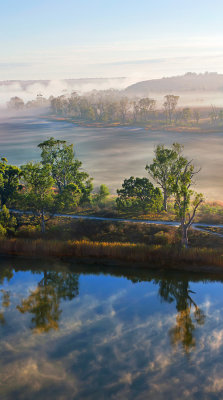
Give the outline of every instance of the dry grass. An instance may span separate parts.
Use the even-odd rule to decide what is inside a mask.
[[[56,241],[37,239],[39,240],[11,239],[4,239],[0,241],[0,253],[5,254],[38,257],[85,257],[99,259],[118,260],[133,263],[137,263],[142,266],[152,267],[181,269],[196,270],[196,266],[204,267],[223,267],[223,250],[219,249],[202,249],[198,248],[182,249],[176,247],[156,245],[150,246],[143,244],[123,243],[93,242],[85,240],[77,241]]]

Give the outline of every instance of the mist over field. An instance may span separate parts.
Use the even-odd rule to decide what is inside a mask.
[[[161,131],[152,132],[140,127],[124,127],[110,128],[82,127],[66,122],[55,122],[30,116],[2,118],[0,122],[0,128],[1,156],[8,157],[9,163],[20,165],[28,161],[40,159],[40,152],[37,145],[44,140],[52,136],[58,139],[63,139],[74,144],[75,154],[83,163],[83,167],[94,179],[94,186],[98,187],[102,183],[106,184],[114,194],[121,185],[124,179],[132,176],[148,176],[144,166],[152,161],[155,146],[161,143],[169,146],[174,142],[178,142],[184,145],[184,154],[192,160],[196,166],[201,168],[195,189],[203,192],[208,200],[221,200],[223,196],[222,176],[223,172],[223,133],[192,133]]]
[[[108,185],[112,193],[116,194],[116,189],[120,187],[124,179],[132,176],[148,176],[144,166],[152,161],[154,149],[157,144],[163,144],[169,146],[174,142],[178,142],[184,145],[184,152],[187,157],[192,159],[197,167],[201,167],[201,171],[197,180],[196,191],[202,191],[208,200],[221,200],[223,196],[222,176],[223,172],[223,129],[219,128],[218,133],[212,133],[210,127],[208,132],[199,132],[164,131],[161,126],[155,131],[148,130],[136,123],[129,126],[109,127],[102,127],[90,126],[82,127],[72,123],[45,120],[45,115],[50,112],[50,102],[45,106],[41,106],[19,110],[7,109],[6,104],[12,96],[18,96],[25,102],[32,100],[40,93],[46,100],[51,96],[69,96],[74,91],[88,95],[93,90],[97,90],[97,96],[104,95],[108,89],[112,87],[114,91],[108,92],[107,96],[111,96],[111,102],[118,96],[128,96],[131,101],[139,96],[143,87],[144,94],[156,100],[157,108],[162,110],[166,87],[166,90],[170,89],[169,85],[173,85],[174,93],[180,95],[178,109],[185,107],[202,107],[223,107],[223,85],[223,75],[205,73],[207,74],[187,74],[183,76],[146,81],[133,84],[127,78],[107,79],[78,79],[55,81],[9,81],[0,83],[0,128],[1,156],[8,157],[9,163],[20,165],[28,161],[40,159],[40,153],[36,146],[44,140],[52,136],[56,138],[66,140],[74,145],[76,155],[83,163],[83,167],[94,179],[94,186],[98,187],[101,183]],[[213,81],[215,91],[211,90]]]
[[[162,108],[165,94],[174,94],[180,96],[179,103],[179,107],[209,107],[212,105],[219,107],[223,107],[223,74],[211,73],[207,73],[202,74],[190,73],[180,76],[165,78],[139,81],[139,77],[96,78],[74,79],[52,80],[22,80],[0,81],[0,108],[6,109],[10,98],[15,97],[19,97],[26,103],[35,99],[38,95],[42,95],[44,99],[49,99],[53,97],[62,96],[68,97],[74,92],[80,95],[89,95],[97,91],[99,95],[105,91],[113,91],[118,96],[125,96],[131,99],[146,97],[155,98],[158,108]]]

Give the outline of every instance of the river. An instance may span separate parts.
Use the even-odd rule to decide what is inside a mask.
[[[197,167],[201,167],[201,171],[197,177],[196,190],[202,191],[208,200],[221,200],[223,196],[222,176],[223,172],[223,133],[202,133],[153,132],[137,127],[96,128],[80,127],[68,122],[50,121],[44,118],[17,116],[13,117],[1,117],[0,124],[0,136],[1,150],[0,155],[7,157],[10,163],[19,165],[31,160],[40,160],[40,152],[36,145],[50,136],[60,139],[64,139],[74,144],[76,156],[83,162],[83,167],[94,179],[94,183],[96,187],[102,183],[107,184],[114,194],[120,186],[124,179],[133,176],[148,176],[144,166],[152,161],[155,146],[160,143],[170,145],[174,142],[179,142],[185,146],[184,154],[192,159]]]
[[[110,399],[139,400],[147,398],[160,400],[173,399],[220,399],[223,388],[222,358],[223,354],[223,332],[222,328],[223,308],[222,292],[223,288],[223,279],[193,274],[155,272],[147,270],[127,269],[123,270],[117,267],[109,267],[103,271],[102,267],[81,265],[56,261],[41,261],[18,258],[1,258],[0,279],[0,398],[6,400],[40,399],[55,400],[87,399],[92,400]]]

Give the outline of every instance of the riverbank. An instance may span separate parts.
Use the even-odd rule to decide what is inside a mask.
[[[137,268],[149,268],[196,272],[223,273],[223,254],[222,249],[217,249],[195,248],[183,249],[176,246],[148,245],[143,244],[127,243],[92,242],[87,240],[75,241],[61,241],[37,239],[39,240],[19,239],[2,239],[0,242],[0,255],[12,255],[39,258],[43,258],[47,257],[65,259],[81,259],[89,261],[89,259],[98,263],[109,264],[113,261],[129,267],[137,264]]]
[[[165,132],[188,133],[200,133],[198,134],[204,133],[208,134],[213,133],[223,133],[223,126],[210,126],[210,124],[202,124],[199,126],[188,126],[186,125],[178,126],[162,124],[148,123],[138,122],[133,124],[133,122],[106,122],[81,120],[70,117],[60,117],[56,115],[47,115],[42,117],[43,118],[51,121],[58,122],[68,122],[80,127],[93,128],[112,128],[110,127],[118,128],[123,128],[129,127],[130,129],[135,128],[141,128],[153,132],[158,132],[161,130]]]

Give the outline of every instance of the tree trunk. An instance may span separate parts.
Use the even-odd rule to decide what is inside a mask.
[[[182,247],[187,248],[188,246],[188,234],[187,236],[188,230],[188,225],[184,225],[186,224],[182,222],[181,226],[182,236],[181,240],[182,246]]]
[[[163,207],[164,211],[167,211],[167,201],[168,197],[165,191],[164,192]]]

